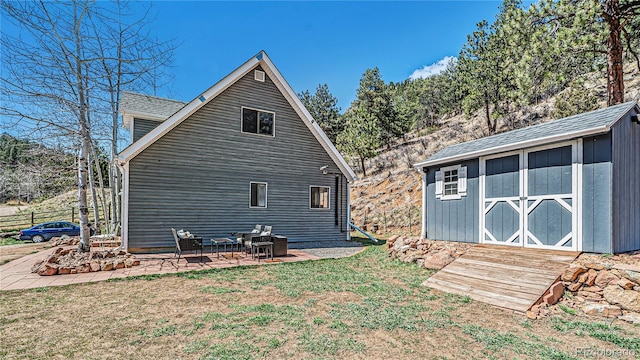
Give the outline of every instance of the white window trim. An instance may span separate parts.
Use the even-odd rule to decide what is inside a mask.
[[[466,192],[461,194],[460,190],[459,179],[458,182],[458,192],[455,194],[445,195],[445,184],[448,184],[444,180],[444,174],[448,171],[457,170],[458,180],[460,176],[460,170],[462,167],[461,163],[456,165],[450,166],[440,168],[438,171],[442,172],[443,176],[442,185],[442,193],[439,197],[440,200],[456,200],[461,199],[463,195],[466,195]],[[454,182],[449,182],[452,183]]]
[[[240,120],[240,129],[241,133],[245,134],[256,135],[262,137],[275,137],[276,131],[275,127],[276,123],[276,113],[272,111],[259,109],[250,107],[243,106],[241,107]],[[248,132],[243,131],[243,124],[244,120],[243,117],[244,109],[254,110],[254,111],[273,114],[273,119],[272,134],[267,134]],[[257,116],[258,127],[259,130],[259,116]]]
[[[314,210],[330,210],[331,208],[331,187],[329,186],[314,185],[310,185],[309,188],[309,209]],[[327,202],[328,206],[326,207],[320,207],[316,208],[312,207],[312,188],[325,188],[328,190],[327,193]]]
[[[250,182],[249,191],[249,208],[254,209],[267,209],[268,207],[268,183],[266,182],[262,182],[252,181]],[[264,184],[265,186],[265,206],[252,206],[251,203],[251,193],[252,185],[254,184]]]

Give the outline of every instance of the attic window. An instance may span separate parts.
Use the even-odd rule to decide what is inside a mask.
[[[274,128],[275,124],[275,113],[267,111],[248,108],[242,107],[242,133],[252,133],[262,135],[268,135],[275,136]]]
[[[256,70],[254,72],[254,78],[256,81],[265,82],[265,73],[264,71]]]

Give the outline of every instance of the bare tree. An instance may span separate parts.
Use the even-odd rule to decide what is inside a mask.
[[[122,3],[102,2],[83,0],[52,2],[37,1],[31,2],[19,2],[2,0],[2,16],[20,30],[18,35],[8,34],[3,31],[1,42],[4,61],[1,90],[5,101],[0,107],[0,113],[16,119],[18,125],[44,132],[50,137],[60,136],[66,141],[77,144],[78,198],[79,217],[81,229],[80,251],[88,251],[90,247],[87,195],[89,165],[92,142],[92,134],[100,130],[101,119],[107,117],[112,118],[111,126],[117,127],[118,96],[123,84],[133,85],[145,78],[146,74],[153,69],[148,63],[161,67],[167,64],[173,49],[171,45],[154,41],[145,30],[147,11],[141,20],[134,20],[127,24],[121,15]],[[118,67],[117,86],[106,87],[114,78],[112,70]],[[117,130],[112,130],[111,144],[117,143]],[[129,44],[140,44],[135,48],[129,48]],[[119,49],[123,52],[114,54],[113,49]],[[117,180],[111,179],[110,183],[114,187]]]

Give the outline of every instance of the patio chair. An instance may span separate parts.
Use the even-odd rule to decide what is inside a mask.
[[[174,238],[176,245],[176,250],[174,256],[174,258],[177,253],[178,257],[178,262],[179,262],[181,254],[183,250],[189,251],[190,250],[195,250],[197,256],[197,251],[200,250],[200,260],[203,261],[203,251],[204,247],[203,243],[202,238],[197,237],[191,238],[182,238],[178,236],[177,231],[173,228],[171,228]]]
[[[242,236],[242,241],[241,241],[243,249],[244,249],[245,255],[247,255],[251,247],[252,240],[257,237],[259,237],[259,236],[262,231],[262,225],[258,223],[250,233],[243,233]]]
[[[260,250],[263,250],[267,259],[269,257],[273,258],[273,243],[271,243],[272,230],[272,226],[266,225],[264,229],[259,236],[252,237],[257,240],[252,241],[251,249],[252,257],[253,259],[257,254],[258,260],[260,259]],[[257,247],[256,244],[261,244]]]

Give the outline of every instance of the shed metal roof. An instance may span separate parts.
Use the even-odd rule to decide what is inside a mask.
[[[490,136],[450,146],[440,151],[422,162],[415,164],[414,167],[419,169],[426,166],[430,166],[492,154],[572,139],[608,132],[612,126],[633,108],[636,107],[636,112],[640,112],[637,101],[629,102],[540,124],[535,125]]]
[[[120,112],[122,113],[125,120],[125,126],[127,126],[128,121],[130,118],[137,117],[153,120],[163,121],[175,113],[186,105],[185,102],[153,96],[131,92],[123,91],[121,95],[120,104]]]

